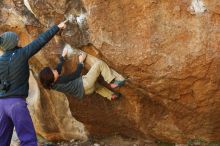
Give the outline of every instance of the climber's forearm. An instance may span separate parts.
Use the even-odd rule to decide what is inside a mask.
[[[57,64],[56,70],[57,70],[59,75],[60,75],[62,71],[62,67],[65,61],[64,57],[62,55],[60,58],[60,62],[61,63]]]

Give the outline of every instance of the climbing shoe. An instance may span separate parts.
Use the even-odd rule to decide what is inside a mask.
[[[120,98],[121,97],[121,93],[118,93],[116,92],[112,94],[111,99],[112,100],[116,100]]]
[[[115,80],[114,82],[110,84],[111,88],[114,88],[112,89],[117,88],[123,86],[125,84],[125,80],[121,81]]]

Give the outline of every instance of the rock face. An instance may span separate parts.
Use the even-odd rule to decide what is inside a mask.
[[[96,47],[101,55],[97,56],[105,61],[113,68],[128,78],[125,86],[116,90],[124,94],[120,101],[111,102],[95,94],[80,100],[70,96],[46,90],[39,85],[39,96],[35,97],[31,111],[37,132],[48,139],[54,140],[84,139],[88,136],[106,137],[115,134],[119,134],[131,137],[140,137],[146,139],[168,141],[179,143],[185,143],[192,139],[201,139],[207,141],[216,141],[220,140],[220,48],[220,14],[219,10],[220,2],[216,0],[211,1],[205,0],[192,1],[180,0],[172,0],[168,1],[152,0],[147,1],[143,0],[136,1],[130,0],[113,0],[109,1],[95,0],[62,0],[58,2],[50,0],[22,0],[2,0],[0,4],[0,33],[9,30],[16,31],[20,36],[22,46],[26,44],[51,25],[66,18],[70,20],[67,29],[59,34],[65,42],[74,47],[81,47],[85,51],[91,53],[91,48]],[[57,36],[51,42],[30,61],[36,80],[38,71],[44,66],[48,65],[53,66],[58,62],[58,57],[62,49],[62,44]],[[74,58],[65,64],[65,73],[72,71],[76,58]],[[82,47],[88,43],[94,44]]]

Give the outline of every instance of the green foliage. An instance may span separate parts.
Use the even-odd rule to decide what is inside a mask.
[[[189,140],[187,143],[188,146],[203,146],[207,145],[206,142],[200,139],[191,139],[193,140]]]
[[[165,142],[157,141],[156,144],[157,142],[157,146],[175,146],[175,144],[173,143]]]
[[[220,146],[220,141],[216,142],[212,142],[207,145],[209,146]]]
[[[188,141],[187,145],[190,146],[220,146],[220,141],[218,142],[213,142],[209,143],[204,141],[205,140],[198,139],[195,139]]]

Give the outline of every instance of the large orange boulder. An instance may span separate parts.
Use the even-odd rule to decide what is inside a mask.
[[[77,47],[107,62],[109,66],[113,68],[127,78],[126,85],[116,90],[124,95],[120,100],[111,102],[95,94],[87,96],[81,101],[74,97],[43,89],[41,85],[35,86],[39,88],[38,96],[34,96],[34,100],[31,112],[38,133],[51,140],[63,139],[68,140],[76,138],[85,140],[88,136],[105,137],[118,134],[136,138],[142,138],[150,140],[159,140],[180,143],[185,143],[193,139],[199,139],[210,142],[220,140],[220,46],[220,29],[219,1],[197,0],[171,0],[167,1],[153,0],[146,1],[142,0],[113,0],[109,1],[97,0],[76,0],[72,1],[64,0],[57,2],[50,0],[27,1],[17,0],[2,0],[0,7],[0,32],[11,30],[16,31],[20,36],[22,45],[26,44],[48,27],[65,19],[70,19],[67,29],[59,33],[65,43],[70,44],[73,48]],[[59,37],[55,37],[51,42],[30,61],[34,78],[38,81],[37,72],[46,65],[55,66],[63,46]],[[65,69],[66,73],[74,70],[74,65],[77,59],[75,56],[72,60],[66,62]],[[100,54],[94,54],[94,49]]]

